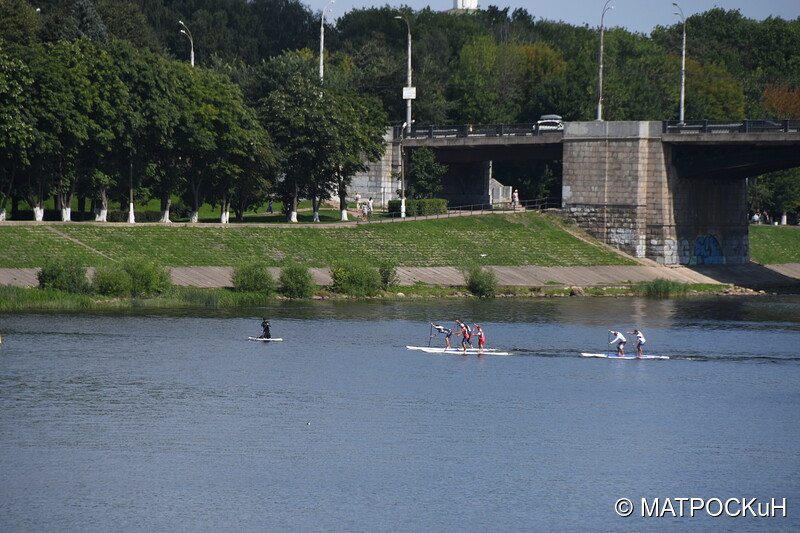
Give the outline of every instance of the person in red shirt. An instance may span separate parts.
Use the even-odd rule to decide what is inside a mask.
[[[478,341],[479,353],[483,353],[484,346],[485,342],[485,335],[480,325],[475,324],[476,332],[476,336],[478,337]]]
[[[457,319],[456,324],[460,329],[458,335],[462,337],[462,347],[463,353],[467,353],[466,352],[467,347],[470,342],[470,336],[469,329],[466,324]]]

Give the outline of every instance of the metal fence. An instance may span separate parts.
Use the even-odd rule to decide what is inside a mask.
[[[745,120],[741,122],[719,121],[704,120],[700,121],[662,121],[662,133],[667,134],[675,133],[680,134],[721,133],[800,133],[800,120]]]
[[[520,201],[516,206],[509,201],[489,203],[472,204],[448,207],[446,213],[433,213],[402,217],[400,213],[380,212],[373,211],[372,215],[356,219],[357,224],[370,223],[379,223],[446,218],[493,213],[508,213],[530,211],[541,211],[545,209],[554,209],[561,208],[561,199],[556,197],[550,197],[537,199]]]
[[[462,125],[413,127],[409,130],[400,126],[393,126],[393,140],[408,139],[443,138],[486,137],[517,136],[533,136],[557,133],[563,133],[563,127],[557,127],[550,125],[541,125],[537,123],[531,124],[510,124],[488,125]]]

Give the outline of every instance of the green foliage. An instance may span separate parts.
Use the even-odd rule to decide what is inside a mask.
[[[314,294],[316,286],[314,283],[313,277],[308,268],[298,264],[295,264],[284,267],[281,271],[279,278],[279,289],[282,294],[288,298],[303,299],[310,298]]]
[[[467,289],[473,294],[480,297],[494,297],[497,291],[497,283],[496,276],[493,270],[479,266],[471,266],[465,269],[464,273],[467,285]]]
[[[392,263],[384,261],[377,266],[381,281],[381,288],[386,291],[391,286],[399,283],[399,279],[396,266]]]
[[[31,45],[38,41],[38,35],[41,28],[41,16],[27,0],[3,0],[0,4],[0,38],[0,42],[4,41],[9,44],[14,44]]]
[[[448,201],[444,199],[406,199],[406,212],[407,216],[427,216],[447,213]],[[399,215],[401,210],[401,200],[390,200],[387,204],[388,208],[388,212],[392,215]]]
[[[166,267],[161,266],[146,259],[140,258],[131,258],[123,261],[121,265],[124,270],[128,273],[131,279],[131,295],[138,297],[154,296],[162,293],[169,289],[172,284],[170,274]]]
[[[413,150],[411,157],[411,166],[408,176],[408,193],[413,198],[419,199],[424,198],[426,199],[435,197],[442,189],[442,178],[447,171],[447,166],[436,162],[435,153],[431,148],[426,147],[422,147]]]
[[[105,296],[116,297],[130,296],[132,292],[133,282],[131,276],[121,265],[115,264],[98,266],[94,272],[92,286],[95,293]]]
[[[277,289],[277,285],[275,280],[268,268],[266,263],[260,262],[254,262],[235,267],[232,277],[234,289],[239,292],[260,292],[269,295],[273,294]]]
[[[683,296],[687,294],[691,288],[691,284],[668,280],[663,278],[659,278],[651,281],[637,283],[634,287],[634,291],[638,294],[650,297],[654,297],[663,298],[675,296]]]
[[[48,260],[37,274],[40,289],[53,289],[75,294],[84,294],[90,292],[90,286],[86,274],[86,269],[76,261],[67,259],[68,260]]]
[[[331,276],[333,280],[333,290],[340,293],[358,297],[368,297],[375,296],[379,291],[381,287],[381,277],[377,269],[369,265],[358,262],[349,261],[338,264],[331,269]]]

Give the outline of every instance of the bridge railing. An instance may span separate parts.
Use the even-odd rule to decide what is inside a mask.
[[[555,197],[548,197],[539,199],[523,200],[515,206],[509,201],[471,204],[448,207],[446,213],[425,213],[418,215],[408,215],[403,218],[399,213],[381,212],[374,212],[368,219],[357,218],[356,223],[374,223],[395,222],[411,220],[422,220],[434,218],[446,218],[480,214],[501,212],[505,213],[518,211],[535,210],[540,211],[546,209],[561,208],[561,198]]]
[[[474,124],[443,126],[415,126],[408,130],[400,126],[393,126],[393,140],[408,139],[439,138],[493,137],[512,136],[535,136],[554,133],[562,133],[564,129],[551,126],[534,123],[532,124],[512,124],[478,125]]]
[[[662,133],[667,134],[675,133],[680,134],[721,133],[800,133],[800,120],[745,120],[741,122],[703,120],[699,121],[662,121]]]

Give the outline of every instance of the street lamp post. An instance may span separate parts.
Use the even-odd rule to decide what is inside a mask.
[[[672,5],[679,9],[674,14],[680,17],[683,26],[682,37],[681,75],[680,92],[680,100],[679,123],[684,124],[685,85],[685,67],[686,45],[686,21],[682,10],[679,4],[673,2]]]
[[[319,62],[319,77],[322,82],[324,71],[323,55],[324,51],[324,30],[325,14],[333,10],[327,8],[336,1],[334,0],[330,0],[322,11],[321,17],[320,28],[320,39]]]
[[[410,25],[406,18],[398,15],[393,18],[403,20],[407,26],[407,81],[406,86],[403,91],[403,96],[406,101],[406,121],[404,129],[407,134],[411,134],[412,116],[411,108],[412,102],[416,95],[412,82],[412,67],[411,54],[412,54]],[[404,173],[405,167],[403,159],[404,155],[402,148],[402,139],[400,152],[401,160],[401,218],[406,218],[405,184]]]
[[[183,21],[179,20],[178,22],[182,27],[180,32],[188,37],[190,44],[190,64],[193,68],[195,64],[194,57],[193,39],[191,33],[186,25]]]
[[[609,3],[613,0],[606,0],[601,16],[600,35],[599,64],[598,87],[597,121],[602,121],[603,85],[603,72],[604,50],[604,16],[609,10],[614,9],[614,6],[609,6]]]
[[[412,83],[411,38],[410,24],[406,18],[398,15],[394,17],[395,19],[402,20],[406,23],[408,32],[407,33],[407,83],[404,89],[404,98],[406,101],[406,132],[410,134],[412,125],[411,112],[411,101],[415,96]]]

